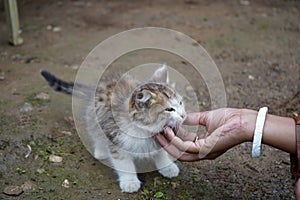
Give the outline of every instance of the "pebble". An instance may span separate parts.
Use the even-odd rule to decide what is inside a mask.
[[[26,155],[25,154],[25,158],[28,158],[30,155],[32,151],[32,149],[30,145],[28,143],[27,145],[28,151]]]
[[[21,185],[22,190],[25,192],[31,192],[35,191],[35,190],[37,187],[38,186],[31,181],[26,181],[25,183]]]
[[[65,179],[62,184],[62,187],[67,188],[71,187],[70,186],[69,180],[67,179]]]
[[[249,6],[250,4],[251,3],[247,0],[240,0],[240,4],[244,6]]]
[[[277,194],[278,192],[278,190],[274,189],[272,191],[273,194]]]
[[[33,108],[31,104],[26,102],[25,102],[21,109],[22,112],[29,112],[33,110]]]
[[[22,188],[23,187],[17,186],[9,186],[5,188],[4,187],[3,193],[10,196],[18,196],[24,192]]]
[[[24,62],[27,64],[32,63],[39,63],[40,61],[38,57],[31,57],[27,58]]]
[[[76,64],[71,65],[67,64],[65,64],[64,67],[74,69],[72,70],[77,70],[80,66]]]
[[[5,74],[6,73],[2,72],[0,74],[0,81],[3,81],[5,78]]]
[[[51,25],[49,25],[45,28],[48,30],[52,30],[53,28],[53,26]]]
[[[194,97],[195,95],[195,91],[191,85],[187,85],[185,88],[186,94],[188,97]]]
[[[0,51],[0,56],[4,56],[3,57],[8,55],[9,54],[5,51]]]
[[[250,80],[254,80],[255,79],[253,75],[248,75],[248,79]]]
[[[50,155],[49,157],[49,161],[56,163],[58,163],[62,162],[63,158],[59,156],[54,155]]]
[[[48,25],[46,28],[47,30],[55,32],[59,32],[63,29],[62,28],[58,26]]]
[[[50,98],[49,94],[42,92],[38,94],[35,96],[36,99],[47,100]]]
[[[61,131],[62,134],[65,134],[71,136],[73,134],[69,131]]]
[[[56,27],[53,27],[52,31],[55,32],[59,32],[63,29],[62,28],[58,26],[54,26]]]
[[[178,185],[177,182],[174,181],[174,183],[172,180],[171,185],[173,190],[175,190],[176,189]]]
[[[40,169],[40,168],[35,171],[38,172],[36,173],[43,174],[45,170],[44,169]]]

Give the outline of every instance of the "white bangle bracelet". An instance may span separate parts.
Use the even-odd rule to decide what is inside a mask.
[[[254,133],[252,148],[252,157],[259,157],[261,153],[262,144],[261,146],[263,130],[266,117],[266,115],[268,111],[268,107],[262,107],[264,108],[260,108],[258,114],[256,121],[256,125]]]

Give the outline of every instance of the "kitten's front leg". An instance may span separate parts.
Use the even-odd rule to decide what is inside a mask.
[[[116,171],[118,175],[119,179],[119,185],[123,193],[124,192],[131,193],[136,192],[138,191],[141,185],[141,183],[138,178],[133,160],[129,156],[127,157],[124,156],[120,157],[121,156],[116,157],[112,156],[112,161],[114,168]]]
[[[163,150],[159,150],[159,152],[158,154],[154,156],[154,161],[157,168],[160,174],[161,174],[165,177],[170,178],[177,177],[180,171],[177,165],[175,164],[167,153],[167,152]]]

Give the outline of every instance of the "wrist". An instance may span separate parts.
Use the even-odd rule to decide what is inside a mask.
[[[253,110],[247,109],[241,109],[241,131],[243,138],[243,142],[248,142],[253,140],[255,128],[256,120],[258,113],[258,112]]]
[[[290,153],[296,152],[295,126],[294,120],[291,118],[283,117],[267,114],[263,131],[262,142],[264,144],[266,144]],[[258,111],[247,109],[241,109],[241,136],[244,142],[252,142],[253,140],[256,123],[256,119],[258,114]]]

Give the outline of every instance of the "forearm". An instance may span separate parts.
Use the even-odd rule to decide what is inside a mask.
[[[293,119],[291,118],[275,116],[275,115],[268,114],[266,117],[265,123],[263,131],[262,143],[280,149],[289,153],[296,153],[295,123]],[[253,137],[254,133],[257,114],[257,111],[243,109],[241,119],[242,126],[245,127],[246,141],[253,141]]]

